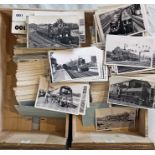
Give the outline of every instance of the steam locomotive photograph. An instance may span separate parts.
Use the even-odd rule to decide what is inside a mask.
[[[100,131],[101,130],[109,130],[125,128],[133,128],[135,126],[136,110],[136,109],[127,108],[111,107],[112,108],[96,109],[96,130]]]
[[[37,108],[44,109],[48,110],[61,112],[73,114],[79,114],[79,113],[81,106],[81,99],[83,96],[83,89],[85,89],[86,85],[60,85],[54,84],[56,85],[50,85],[46,91],[43,89],[39,88],[39,90],[37,100],[35,106]],[[84,99],[83,97],[83,106],[85,106],[86,102],[86,94]],[[82,109],[84,109],[83,107]]]
[[[88,80],[99,78],[99,74],[98,59],[97,61],[98,57],[95,53],[84,51],[86,52],[81,52],[77,50],[78,51],[74,50],[76,51],[72,51],[64,52],[65,51],[53,52],[54,51],[49,52],[49,58],[51,70],[51,74],[52,80],[53,82],[66,81],[75,80],[79,80],[79,81],[87,79]]]
[[[28,19],[28,23],[27,36],[28,42],[27,46],[30,48],[74,48],[79,46],[79,21],[78,17],[74,16],[64,16],[60,17],[54,16],[30,16]]]
[[[101,13],[98,15],[100,27],[101,31],[102,29],[103,34],[123,35],[129,35],[134,34],[139,32],[143,32],[145,29],[143,13],[142,9],[140,4],[135,4],[125,7],[116,9],[111,11]]]
[[[110,65],[126,66],[133,67],[148,68],[152,67],[152,66],[153,48],[154,42],[153,38],[148,38],[150,37],[144,38],[138,37],[111,35],[107,35],[106,48],[106,52],[105,63],[108,65],[112,64]]]
[[[149,108],[154,108],[154,95],[155,91],[154,89],[154,85],[150,84],[150,82],[146,81],[139,80],[120,77],[116,77],[120,79],[119,80],[123,82],[113,82],[113,84],[110,84],[109,95],[108,102],[112,104],[116,104],[121,105],[134,107]],[[118,79],[114,78],[110,80],[113,80],[117,81]]]

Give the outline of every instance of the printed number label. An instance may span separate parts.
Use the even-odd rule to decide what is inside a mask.
[[[23,17],[23,14],[16,14],[16,17]]]
[[[15,28],[17,30],[25,30],[25,26],[20,25],[22,26],[18,25],[16,25]]]

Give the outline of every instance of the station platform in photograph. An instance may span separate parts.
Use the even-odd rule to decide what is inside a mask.
[[[58,81],[63,80],[70,80],[76,78],[88,77],[93,76],[97,76],[98,74],[98,72],[92,71],[91,70],[89,71],[82,72],[70,70],[69,70],[62,69],[58,70],[53,74],[54,80]]]

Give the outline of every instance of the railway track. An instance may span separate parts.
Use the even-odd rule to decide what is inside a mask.
[[[38,32],[33,32],[32,37],[30,37],[31,39],[31,41],[35,46],[40,47],[40,46],[47,47],[60,47],[73,48],[79,46],[74,44],[69,44],[69,45],[61,43],[62,42],[55,41],[51,39],[50,40],[47,36],[46,38],[44,34],[42,37],[42,34]]]
[[[33,37],[31,37],[32,41],[33,42],[38,45],[42,45],[47,46],[52,44],[52,42],[46,39],[40,35],[36,32],[33,32],[32,36],[33,34]]]

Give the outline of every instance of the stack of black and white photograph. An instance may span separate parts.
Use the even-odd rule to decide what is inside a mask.
[[[49,59],[51,72],[52,82],[72,81],[76,81],[74,82],[81,81],[89,82],[92,81],[107,81],[108,79],[107,67],[104,65],[103,64],[103,51],[95,47],[87,47],[85,48],[79,48],[71,50],[66,51],[62,50],[56,51],[49,51]]]
[[[33,107],[40,110],[46,110],[75,115],[81,115],[88,117],[86,124],[90,124],[91,118],[96,131],[129,129],[136,129],[136,122],[139,113],[139,109],[155,109],[155,81],[155,38],[147,36],[148,22],[144,5],[136,4],[130,4],[128,5],[105,6],[94,11],[94,14],[89,13],[93,20],[90,24],[84,16],[88,14],[83,11],[56,11],[14,10],[12,15],[12,33],[15,35],[17,44],[15,45],[14,56],[14,60],[17,65],[16,78],[16,86],[14,90],[17,102],[20,104],[24,102],[34,103]],[[85,27],[87,25],[87,35]],[[91,112],[91,116],[86,116]],[[91,38],[86,38],[88,36]]]
[[[35,108],[43,109],[60,112],[73,114],[78,115],[84,115],[87,107],[89,106],[89,86],[88,84],[84,84],[66,83],[62,83],[52,84],[54,83],[48,84],[48,83],[47,79],[45,77],[41,77],[40,80],[37,97],[36,100],[35,104]]]
[[[12,17],[12,27],[11,32],[17,37],[16,42],[17,40],[17,44],[16,46],[20,47],[47,48],[68,48],[68,47],[72,48],[77,46],[81,43],[85,43],[86,39],[85,22],[85,15],[84,11],[46,11],[26,10],[13,10]],[[26,35],[33,36],[32,34],[36,34],[33,38],[33,43],[28,42],[26,41],[32,38],[26,37]],[[35,19],[39,19],[37,20],[42,22],[41,23],[35,22]],[[31,24],[31,22],[31,18],[35,17],[34,22],[33,19]],[[50,18],[48,20],[48,21],[43,18]],[[43,41],[44,43],[45,46],[43,46]],[[40,20],[40,18],[44,19]],[[33,32],[31,31],[35,31],[35,33]],[[30,21],[29,19],[30,16]]]
[[[108,9],[104,8],[99,9],[95,12],[95,16],[94,16],[98,30],[99,35],[101,40],[104,41],[105,41],[106,34],[121,35],[133,35],[141,33],[145,31],[147,31],[146,30],[148,23],[146,19],[145,7],[144,5],[136,4],[132,4],[130,5],[126,5],[114,6]]]

